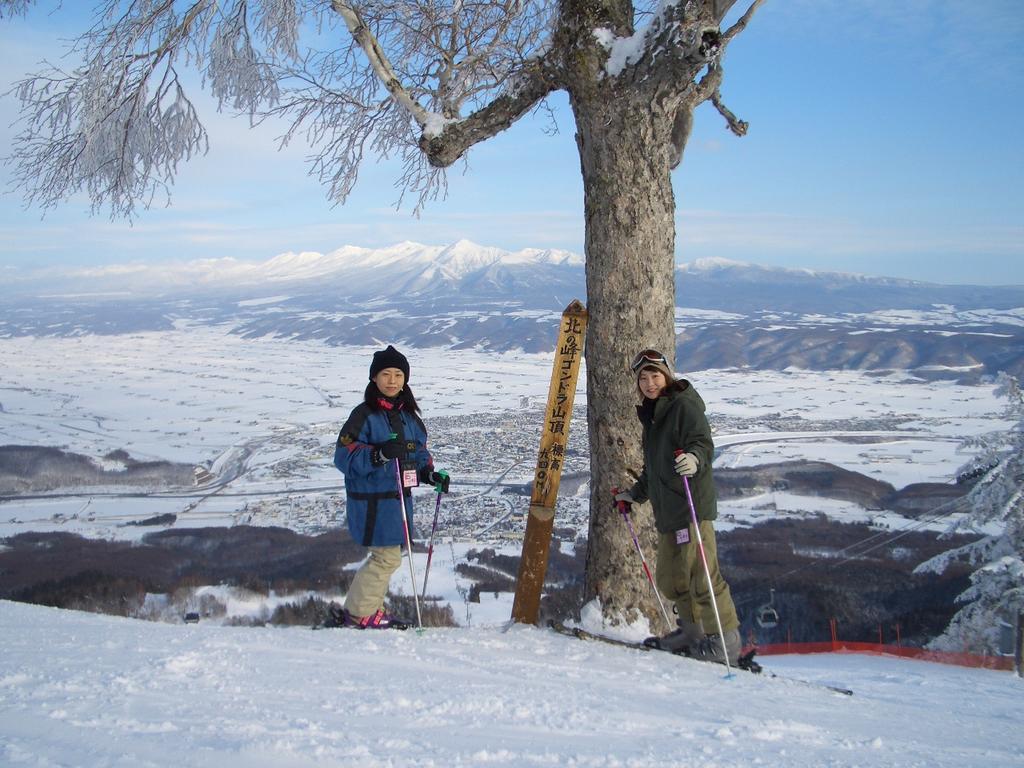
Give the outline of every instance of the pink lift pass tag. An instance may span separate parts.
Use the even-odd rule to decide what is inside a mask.
[[[403,487],[408,488],[413,488],[418,487],[419,483],[417,470],[414,467],[410,469],[403,468],[402,477]]]
[[[690,540],[690,537],[688,528],[684,528],[676,531],[675,534],[676,540],[676,544],[679,545],[688,544]]]

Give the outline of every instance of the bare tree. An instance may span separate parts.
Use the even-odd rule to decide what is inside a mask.
[[[571,105],[585,193],[587,301],[590,319],[586,353],[592,489],[587,593],[599,598],[608,619],[632,621],[640,610],[656,623],[657,614],[618,516],[610,513],[610,486],[627,482],[627,468],[640,466],[639,436],[628,357],[641,344],[674,352],[674,198],[670,172],[681,160],[697,105],[710,100],[737,136],[747,129],[721,101],[722,55],[764,0],[753,0],[736,22],[723,31],[722,20],[737,0],[369,0],[103,0],[92,25],[74,44],[79,65],[69,72],[56,67],[18,83],[25,124],[12,149],[17,183],[28,201],[46,208],[85,190],[95,209],[129,217],[168,191],[179,162],[207,150],[207,136],[179,75],[180,67],[195,67],[220,105],[249,115],[254,122],[277,115],[290,125],[285,142],[302,135],[315,150],[313,172],[326,185],[331,201],[344,202],[366,154],[400,157],[404,165],[398,188],[417,196],[416,208],[445,191],[445,171],[472,148],[545,104],[546,96],[564,90]],[[0,0],[0,14],[23,11],[27,1]]]

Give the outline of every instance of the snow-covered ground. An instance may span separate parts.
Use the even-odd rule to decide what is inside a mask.
[[[469,561],[468,553],[484,547],[474,542],[456,542],[439,536],[435,542],[428,573],[426,569],[427,554],[423,552],[414,553],[414,567],[417,578],[416,593],[421,596],[425,577],[428,585],[428,601],[452,607],[455,621],[459,626],[468,627],[495,625],[508,620],[512,613],[513,592],[480,592],[478,602],[469,600],[469,593],[475,582],[473,578],[459,573],[456,566]],[[176,602],[167,595],[149,594],[139,616],[151,620],[179,623],[186,612],[201,612],[203,600],[210,598],[224,608],[224,615],[209,619],[218,622],[268,622],[276,607],[285,604],[301,604],[309,597],[316,597],[328,602],[344,603],[344,593],[328,591],[280,594],[272,591],[267,595],[241,587],[221,584],[198,586]],[[389,592],[392,596],[410,596],[413,590],[406,560],[391,580]],[[501,554],[516,557],[521,553],[521,543],[510,543],[503,546],[487,545]],[[642,639],[646,625],[625,639]],[[347,570],[356,570],[364,561],[348,564]]]
[[[153,623],[0,601],[0,764],[7,766],[207,767],[296,768],[300,766],[510,766],[593,767],[713,766],[1008,768],[1024,765],[1024,682],[1011,673],[967,669],[902,659],[856,655],[772,656],[762,661],[779,679],[739,672],[725,680],[723,667],[568,638],[551,631],[517,625],[397,632],[254,628]],[[788,679],[839,684],[854,689],[852,698]]]

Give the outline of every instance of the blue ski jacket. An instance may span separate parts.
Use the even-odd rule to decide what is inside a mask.
[[[353,540],[365,546],[392,546],[405,544],[395,459],[375,466],[372,461],[373,449],[396,436],[410,446],[405,468],[415,468],[418,477],[433,469],[432,459],[427,449],[427,433],[424,424],[415,413],[403,411],[402,405],[380,398],[376,410],[363,403],[354,409],[340,432],[335,449],[334,464],[345,475],[347,526]],[[411,538],[413,534],[413,504],[411,487],[404,489],[406,514]]]

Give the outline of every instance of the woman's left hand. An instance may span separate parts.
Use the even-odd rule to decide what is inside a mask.
[[[699,461],[695,455],[691,453],[681,452],[676,455],[675,460],[675,469],[676,473],[684,477],[690,477],[697,473]]]

